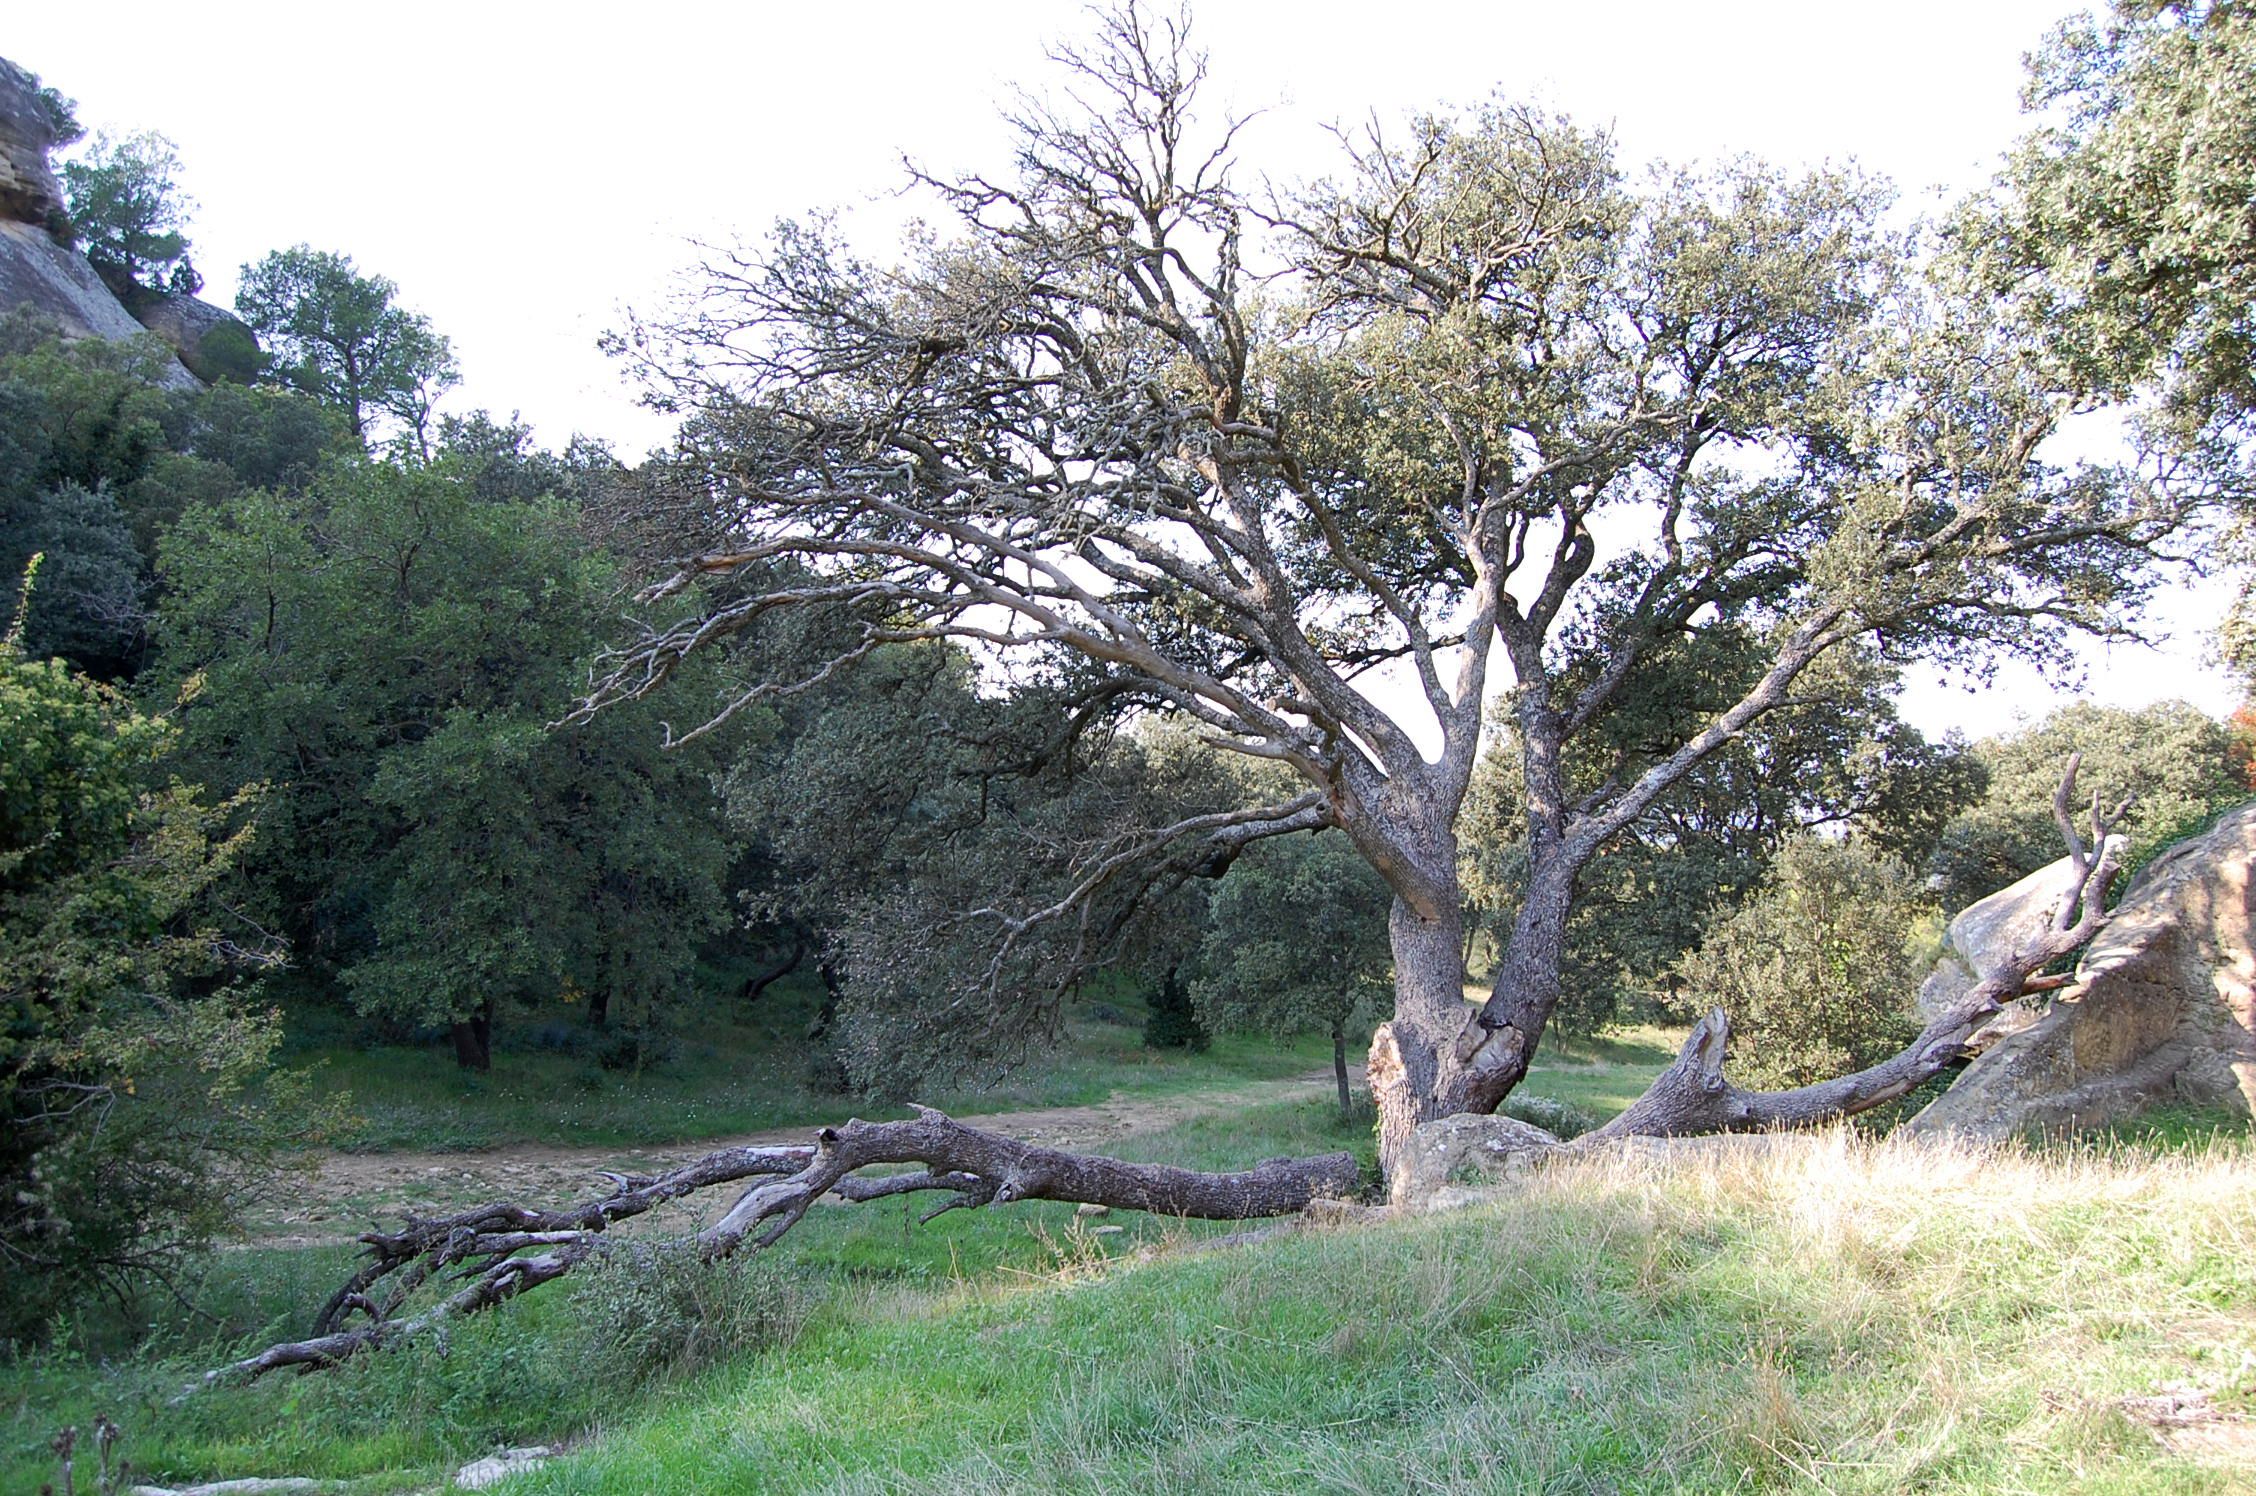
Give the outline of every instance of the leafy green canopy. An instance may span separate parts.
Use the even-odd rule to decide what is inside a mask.
[[[1387,921],[1391,897],[1382,878],[1335,833],[1269,840],[1247,850],[1211,897],[1192,995],[1198,1015],[1210,1030],[1288,1034],[1310,1030],[1335,1035],[1386,1012],[1392,986]]]
[[[398,286],[386,277],[359,273],[350,256],[320,251],[302,243],[244,267],[234,307],[270,351],[272,377],[341,413],[354,437],[365,440],[379,420],[393,420],[422,455],[428,455],[434,404],[460,377],[449,343],[425,318],[396,304]]]
[[[622,712],[569,731],[544,730],[568,697],[575,662],[590,652],[613,584],[610,566],[582,540],[573,508],[555,497],[490,497],[515,448],[478,426],[479,450],[416,467],[355,460],[336,463],[300,493],[262,492],[190,509],[164,543],[163,679],[183,694],[181,762],[213,784],[269,784],[259,848],[242,865],[248,896],[286,937],[307,977],[338,979],[360,1009],[412,1027],[488,1017],[496,1005],[585,994],[598,1015],[637,1024],[662,1023],[684,1000],[697,943],[719,920],[725,848],[701,753],[665,754],[649,712]]]
[[[203,284],[188,257],[187,227],[193,206],[180,185],[181,163],[176,145],[156,132],[142,132],[119,138],[99,133],[84,158],[64,163],[60,173],[71,223],[90,263],[114,293],[130,307],[167,294],[194,294]]]
[[[2240,425],[2256,410],[2256,41],[2256,20],[2238,0],[2117,0],[2110,10],[2063,22],[2032,57],[2026,100],[2044,119],[2009,162],[2005,234],[1987,236],[1981,253],[2044,272],[2028,308],[2085,386],[2124,391],[2147,379],[2160,380],[2166,413],[2181,429]]]
[[[102,679],[133,674],[143,657],[157,534],[192,502],[223,503],[253,487],[302,485],[339,438],[335,423],[311,401],[283,392],[228,385],[192,390],[159,385],[154,376],[170,358],[149,349],[94,340],[62,345],[15,321],[0,318],[0,576],[16,578],[33,552],[46,556],[20,643],[31,657],[57,656]]]
[[[1774,712],[1700,765],[1604,848],[1583,870],[1567,931],[1564,988],[1555,1020],[1572,1033],[1593,1032],[1614,1021],[1670,1008],[1679,979],[1678,960],[1762,881],[1780,847],[1797,834],[1820,828],[1849,829],[1877,849],[1916,865],[1926,862],[1945,823],[1979,799],[1986,775],[1982,762],[1956,743],[1932,743],[1898,717],[1893,697],[1899,674],[1868,652],[1844,653],[1805,673],[1794,704]],[[1718,629],[1660,650],[1623,686],[1618,710],[1579,744],[1567,767],[1570,794],[1587,794],[1611,775],[1649,760],[1653,744],[1671,745],[1727,695],[1759,643],[1741,631]],[[1517,744],[1508,738],[1484,756],[1474,781],[1463,828],[1462,879],[1475,924],[1484,931],[1506,928],[1525,884],[1526,828]]]
[[[1998,199],[1977,205],[1959,225],[1960,251],[2000,287],[2012,287],[2070,388],[2138,397],[2141,439],[2169,446],[2235,513],[2222,554],[2245,565],[2251,558],[2252,439],[2256,439],[2256,18],[2243,0],[2117,0],[2109,9],[2064,21],[2031,58],[2026,102],[2041,120],[2011,158]],[[2221,632],[2227,659],[2246,677],[2256,680],[2256,605],[2245,588]]]

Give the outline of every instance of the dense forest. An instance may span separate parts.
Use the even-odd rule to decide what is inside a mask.
[[[806,991],[813,1017],[779,1041],[808,1086],[867,1106],[990,1081],[1059,1047],[1076,1017],[1134,1009],[1150,1047],[1197,1052],[1221,1035],[1314,1036],[1346,1115],[1367,1047],[1385,1170],[1419,1122],[1502,1106],[1547,1044],[1728,1012],[1736,1081],[1787,1089],[1884,1066],[1924,1034],[1911,1002],[1953,912],[2059,858],[2062,763],[2129,808],[2099,884],[2256,790],[2256,715],[2084,704],[1980,741],[1921,732],[1898,708],[1907,670],[1938,662],[1975,681],[2007,657],[2057,665],[2071,636],[2131,637],[2171,576],[2243,564],[2256,318],[2255,44],[2239,5],[2127,3],[2056,33],[2032,59],[2033,126],[1988,189],[1908,229],[1882,184],[1743,162],[1645,175],[1588,125],[1509,101],[1344,138],[1334,178],[1291,194],[1230,174],[1228,121],[1200,111],[1204,63],[1179,28],[1134,7],[1097,16],[1055,106],[1028,107],[1007,175],[918,178],[953,226],[874,264],[811,219],[743,250],[681,305],[620,330],[612,348],[680,433],[639,458],[585,439],[548,451],[517,417],[461,408],[449,339],[348,247],[284,246],[241,269],[230,358],[187,382],[160,341],[65,338],[25,310],[0,319],[0,1259],[0,1335],[33,1346],[100,1295],[159,1292],[272,1186],[277,1161],[341,1134],[358,1099],[306,1056],[318,1045],[412,1050],[424,1066],[494,1075],[562,1051],[609,1075],[664,1075],[700,1028]],[[128,306],[199,291],[182,161],[160,133],[85,136],[74,101],[44,87],[67,213],[53,228]],[[2060,457],[2059,432],[2102,412],[2128,435],[2101,459]],[[2236,613],[2216,647],[2256,683],[2256,629]],[[978,1176],[946,1140],[889,1161]]]

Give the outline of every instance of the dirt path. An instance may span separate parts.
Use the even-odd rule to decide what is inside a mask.
[[[722,1147],[805,1143],[811,1128],[799,1127],[640,1148],[591,1148],[550,1144],[526,1144],[473,1152],[329,1153],[319,1157],[309,1178],[292,1182],[284,1196],[257,1211],[248,1225],[252,1238],[265,1245],[305,1245],[344,1240],[373,1225],[394,1224],[402,1211],[432,1212],[499,1198],[551,1206],[583,1198],[603,1187],[598,1170],[656,1174]],[[1088,1152],[1128,1137],[1241,1106],[1331,1094],[1334,1078],[1328,1069],[1295,1077],[1157,1097],[1114,1096],[1099,1104],[963,1115],[962,1120],[1047,1146]],[[716,1191],[715,1208],[734,1192]]]

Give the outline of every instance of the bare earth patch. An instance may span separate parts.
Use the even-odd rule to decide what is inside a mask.
[[[2126,1416],[2150,1430],[2159,1442],[2172,1453],[2204,1465],[2256,1470],[2256,1416],[2219,1407],[2210,1391],[2180,1386],[2148,1396],[2123,1398],[2118,1405]]]

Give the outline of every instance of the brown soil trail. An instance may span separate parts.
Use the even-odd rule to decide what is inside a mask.
[[[802,1126],[701,1140],[641,1147],[592,1148],[560,1144],[525,1144],[471,1152],[327,1153],[314,1160],[308,1177],[292,1181],[248,1223],[250,1237],[260,1245],[301,1245],[350,1240],[362,1229],[395,1223],[402,1212],[434,1213],[497,1198],[555,1206],[603,1191],[599,1170],[656,1174],[721,1148],[808,1142],[812,1127]],[[963,1120],[1013,1137],[1073,1151],[1096,1151],[1127,1137],[1243,1106],[1330,1095],[1335,1080],[1328,1069],[1302,1076],[1152,1097],[1114,1096],[1098,1104],[961,1115]]]

